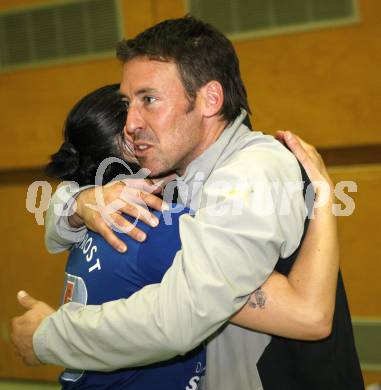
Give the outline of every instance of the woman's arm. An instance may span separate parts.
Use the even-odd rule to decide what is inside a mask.
[[[314,213],[314,217],[310,222],[306,236],[294,265],[287,277],[275,271],[262,286],[254,292],[246,305],[236,314],[231,318],[231,322],[251,329],[295,339],[315,340],[326,337],[330,334],[334,309],[339,263],[339,249],[336,219],[332,212],[333,194],[333,185],[329,177],[321,157],[313,147],[307,144],[294,135],[288,132],[278,132],[278,138],[285,141],[303,166],[313,184],[316,193]],[[323,203],[321,207],[316,206]]]

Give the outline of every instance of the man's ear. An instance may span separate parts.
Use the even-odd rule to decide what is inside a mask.
[[[207,117],[211,117],[219,113],[223,105],[224,101],[224,97],[222,85],[218,81],[212,80],[200,88],[199,93],[200,98],[201,98],[203,114]]]

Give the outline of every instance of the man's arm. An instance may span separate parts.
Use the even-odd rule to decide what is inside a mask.
[[[301,192],[292,197],[288,215],[280,215],[276,212],[264,214],[262,208],[252,205],[262,205],[264,200],[263,184],[271,191],[265,195],[279,196],[272,185],[273,180],[280,183],[290,180],[300,180],[300,173],[296,161],[285,152],[272,154],[267,149],[254,154],[247,149],[237,161],[233,159],[225,166],[215,170],[204,190],[202,202],[205,206],[194,217],[182,216],[180,227],[182,247],[160,285],[147,286],[128,299],[105,303],[101,306],[81,306],[69,303],[44,320],[34,336],[34,347],[40,361],[58,364],[67,367],[97,370],[113,370],[118,368],[149,364],[155,361],[163,360],[192,349],[221,326],[230,316],[244,305],[250,293],[264,282],[271,272],[280,255],[287,256],[295,250],[302,234],[305,209]],[[248,166],[253,171],[248,178],[255,178],[254,188],[250,187],[240,195],[241,204],[230,190],[221,197],[216,182],[239,183],[248,173]],[[226,209],[228,214],[219,218],[215,215]],[[238,213],[232,212],[235,206],[244,208]]]
[[[79,195],[80,190],[77,185],[73,182],[66,185],[60,186],[55,193],[52,198],[49,205],[46,216],[45,235],[45,245],[49,253],[57,253],[62,252],[70,248],[74,243],[79,242],[84,238],[87,230],[84,225],[75,227],[71,226],[68,222],[68,217],[74,213],[73,209],[76,197]],[[81,190],[88,188],[84,186]]]
[[[113,232],[111,226],[115,226],[119,230],[124,232],[137,241],[145,241],[145,233],[126,220],[119,213],[124,212],[152,226],[156,226],[157,218],[147,210],[147,206],[160,211],[165,205],[161,199],[153,194],[158,188],[142,179],[133,178],[114,182],[102,187],[86,186],[79,188],[74,182],[60,187],[53,196],[46,215],[45,238],[46,249],[51,253],[57,253],[67,250],[75,243],[82,241],[88,229],[95,231],[102,235],[106,241],[118,251],[123,252],[127,250],[125,243],[119,239]],[[140,206],[143,201],[144,207]]]

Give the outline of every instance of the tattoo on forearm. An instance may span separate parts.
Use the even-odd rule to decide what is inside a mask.
[[[264,291],[260,287],[254,291],[250,298],[248,303],[250,307],[254,309],[258,307],[261,309],[264,309],[265,307],[266,299],[266,295]]]

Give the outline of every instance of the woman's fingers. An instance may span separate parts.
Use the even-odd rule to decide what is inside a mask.
[[[289,131],[281,131],[277,133],[277,139],[279,139],[287,145],[304,168],[312,184],[316,194],[315,203],[316,207],[326,204],[332,198],[333,192],[333,184],[329,176],[325,165],[321,157],[316,148],[306,142],[296,135]]]

